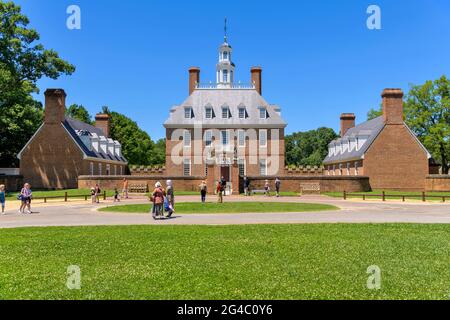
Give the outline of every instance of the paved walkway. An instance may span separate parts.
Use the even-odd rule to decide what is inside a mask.
[[[91,205],[89,201],[75,201],[66,203],[37,204],[33,206],[35,213],[31,215],[25,215],[17,213],[17,205],[13,202],[8,203],[9,209],[14,206],[15,210],[8,210],[5,216],[0,215],[0,228],[7,228],[41,226],[81,226],[104,225],[142,225],[146,224],[159,225],[224,225],[247,224],[328,223],[450,223],[450,203],[433,203],[411,202],[403,203],[392,200],[388,202],[350,200],[346,201],[323,196],[314,196],[271,198],[261,196],[247,197],[232,196],[226,197],[224,201],[262,201],[320,203],[333,204],[342,210],[334,211],[303,213],[254,213],[232,214],[176,214],[173,219],[154,221],[149,214],[126,214],[97,212],[97,208],[114,204],[109,200],[99,205]],[[175,199],[179,202],[190,202],[199,201],[197,196],[180,196]],[[119,204],[147,203],[144,198],[133,198]],[[212,196],[210,200],[216,200]]]

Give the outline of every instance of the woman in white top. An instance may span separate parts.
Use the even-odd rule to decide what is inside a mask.
[[[21,201],[21,205],[19,211],[19,213],[25,213],[25,208],[27,208],[27,209],[26,213],[30,214],[32,213],[31,208],[32,193],[30,184],[29,183],[25,183],[24,186],[21,191],[20,195]]]

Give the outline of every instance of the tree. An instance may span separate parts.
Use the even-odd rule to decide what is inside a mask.
[[[422,85],[412,86],[405,100],[405,109],[406,122],[411,129],[436,160],[441,162],[443,174],[448,174],[449,170],[450,150],[450,81],[444,75],[440,79],[433,81],[428,81]]]
[[[32,99],[31,93],[38,93],[37,81],[43,77],[56,79],[62,74],[72,74],[75,70],[74,66],[61,59],[55,51],[44,49],[43,45],[39,43],[39,35],[36,30],[29,28],[29,19],[21,13],[21,8],[13,3],[0,1],[0,146],[0,167],[17,166],[18,162],[16,155],[39,127],[42,122],[43,114],[42,105]]]
[[[320,166],[328,153],[328,144],[339,136],[334,131],[334,129],[322,127],[318,129],[305,132],[298,132],[285,136],[286,154],[286,165],[303,165]]]
[[[92,124],[91,116],[87,110],[83,105],[72,104],[66,111],[66,115],[74,119],[90,124]]]
[[[378,109],[371,108],[367,114],[367,120],[371,120],[376,118],[382,115],[383,113],[381,105]]]
[[[103,107],[102,110],[103,113],[109,114],[111,123],[110,134],[112,139],[120,141],[122,145],[122,152],[131,165],[163,165],[165,162],[165,140],[159,140],[155,146],[155,144],[147,133],[141,129],[139,127],[134,121],[122,114],[112,111],[107,107]],[[164,143],[163,153],[161,156],[162,144]]]

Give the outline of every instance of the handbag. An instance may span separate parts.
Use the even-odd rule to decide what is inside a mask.
[[[22,200],[23,198],[22,194],[21,193],[17,195],[17,200]]]

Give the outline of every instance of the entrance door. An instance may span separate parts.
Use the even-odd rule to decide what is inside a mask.
[[[226,182],[230,182],[230,167],[228,166],[222,166],[221,169],[221,177],[223,176]]]

